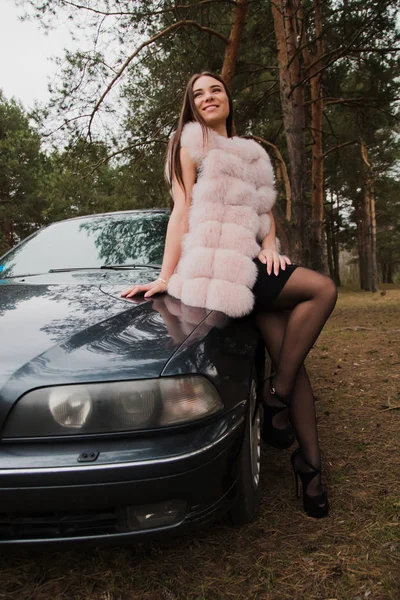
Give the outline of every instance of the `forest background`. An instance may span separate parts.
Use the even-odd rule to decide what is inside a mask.
[[[115,210],[168,207],[171,201],[162,171],[167,142],[176,125],[186,82],[192,73],[207,70],[221,73],[233,93],[237,134],[255,138],[269,153],[274,164],[279,195],[275,213],[285,248],[297,262],[328,273],[341,284],[340,254],[354,257],[361,289],[377,291],[379,282],[392,283],[400,279],[400,169],[399,104],[400,75],[398,10],[400,1],[368,0],[190,0],[162,1],[106,0],[14,0],[28,18],[39,19],[44,28],[51,28],[61,18],[67,18],[83,40],[81,49],[65,55],[52,88],[50,103],[27,114],[17,99],[7,99],[0,91],[0,254],[28,234],[49,222],[73,216]]]

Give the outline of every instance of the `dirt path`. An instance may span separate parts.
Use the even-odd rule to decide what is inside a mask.
[[[383,295],[341,292],[337,307],[311,355],[308,364],[316,395],[321,442],[332,511],[328,519],[316,521],[305,516],[296,497],[288,460],[290,452],[264,449],[262,514],[260,520],[244,529],[233,530],[222,524],[213,525],[193,536],[166,544],[60,552],[13,552],[1,555],[0,599],[13,600],[276,600],[398,600],[400,596],[400,357],[400,289],[390,289]]]

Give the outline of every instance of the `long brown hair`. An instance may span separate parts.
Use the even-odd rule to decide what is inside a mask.
[[[204,142],[206,144],[208,128],[206,122],[197,110],[194,100],[193,89],[194,84],[201,76],[208,76],[213,78],[220,82],[223,86],[227,95],[229,103],[229,114],[226,121],[226,125],[228,137],[234,136],[233,109],[232,97],[222,78],[218,75],[204,70],[203,72],[194,74],[189,80],[187,84],[182,107],[177,128],[168,145],[165,168],[166,179],[171,187],[174,175],[184,191],[185,188],[183,180],[182,169],[180,158],[181,138],[182,131],[184,127],[188,122],[195,121],[199,122],[202,128]]]

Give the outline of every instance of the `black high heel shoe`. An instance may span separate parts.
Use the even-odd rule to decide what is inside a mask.
[[[276,398],[283,406],[276,406],[270,405],[263,401],[264,417],[264,423],[262,433],[262,439],[271,446],[280,449],[288,449],[295,441],[295,435],[292,426],[289,424],[286,428],[282,429],[274,427],[273,422],[274,417],[287,408],[289,403],[287,397],[283,397],[277,394],[275,389],[270,385],[270,394],[276,397]],[[267,380],[272,380],[272,375],[264,380],[264,387]]]
[[[321,469],[317,469],[310,464],[301,454],[298,447],[291,456],[291,462],[295,478],[297,497],[301,497],[300,493],[299,478],[300,478],[302,485],[302,493],[304,510],[308,516],[315,518],[323,518],[329,515],[329,504],[326,490],[319,494],[314,496],[307,495],[307,488],[312,480],[321,473]],[[311,470],[309,471],[300,471],[296,469],[295,461],[297,456],[300,456],[301,461]]]

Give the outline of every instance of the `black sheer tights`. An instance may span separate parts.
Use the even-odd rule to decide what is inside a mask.
[[[310,382],[303,363],[335,305],[337,296],[336,286],[329,278],[310,270],[300,267],[294,271],[271,308],[264,312],[259,298],[256,321],[276,370],[273,383],[278,394],[290,397],[290,420],[295,430],[302,456],[316,468],[320,468],[321,463],[316,422],[314,399]],[[310,496],[321,492],[321,477],[315,477],[308,489]],[[288,418],[287,411],[283,411],[273,420],[276,427],[284,427]],[[277,405],[277,400],[266,391],[266,402]],[[300,470],[309,470],[305,465],[299,465]]]

